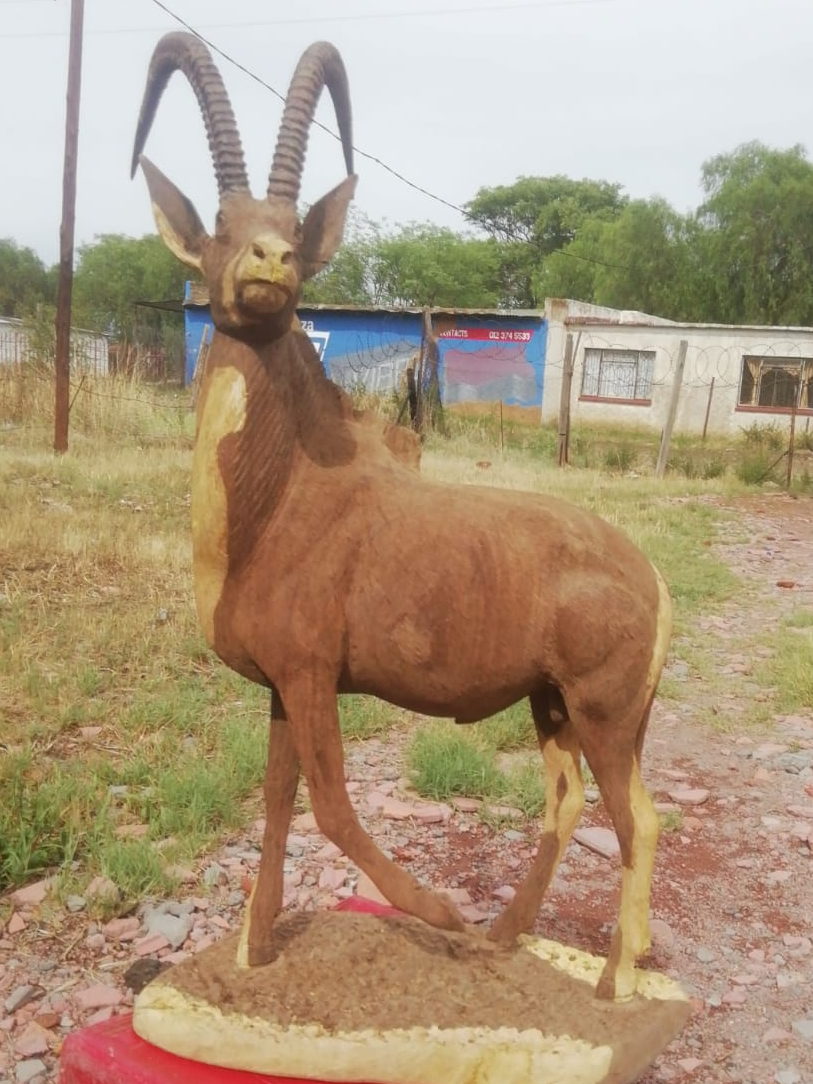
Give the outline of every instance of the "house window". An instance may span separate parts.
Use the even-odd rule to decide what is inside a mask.
[[[799,359],[753,356],[743,356],[738,407],[774,411],[791,410],[794,406],[798,409],[813,409],[813,359]]]
[[[654,351],[585,348],[581,398],[622,401],[644,405],[650,404],[655,355]]]

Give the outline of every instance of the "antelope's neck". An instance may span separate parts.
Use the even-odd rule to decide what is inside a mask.
[[[191,496],[194,581],[198,612],[208,643],[216,645],[215,612],[228,578],[236,576],[249,561],[259,538],[270,530],[289,487],[305,472],[335,460],[338,446],[347,442],[346,429],[332,385],[328,381],[305,334],[292,332],[273,344],[258,349],[215,332],[199,401]]]

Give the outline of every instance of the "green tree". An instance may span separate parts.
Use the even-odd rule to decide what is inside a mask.
[[[114,234],[101,236],[94,243],[81,247],[74,279],[72,321],[74,325],[132,340],[136,338],[136,327],[155,328],[166,322],[166,317],[158,310],[137,310],[135,302],[148,301],[183,300],[184,285],[190,274],[189,270],[174,257],[155,234],[136,239]],[[171,321],[177,324],[177,316]]]
[[[375,291],[374,272],[374,256],[381,237],[381,228],[363,213],[351,208],[342,244],[326,269],[305,284],[302,300],[308,303],[371,305],[374,300]]]
[[[358,211],[350,220],[342,245],[329,266],[304,287],[304,302],[335,304],[472,307],[495,307],[499,300],[498,270],[499,260],[497,248],[492,242],[471,237],[429,224],[410,224],[390,233]]]
[[[535,294],[541,298],[551,297],[570,298],[596,303],[596,277],[603,259],[604,235],[610,224],[602,219],[586,219],[572,241],[549,255],[539,266],[534,282]]]
[[[0,316],[21,318],[34,312],[38,305],[54,304],[55,299],[55,273],[48,270],[32,249],[20,246],[11,238],[0,239]]]
[[[635,309],[674,319],[697,319],[696,270],[693,248],[694,231],[690,219],[680,215],[662,197],[630,202],[615,221],[606,225],[602,235],[601,262],[595,270],[595,303],[623,309]]]
[[[812,325],[813,317],[813,168],[800,144],[787,150],[774,150],[756,141],[706,161],[701,172],[705,199],[698,212],[699,244],[705,261],[712,319],[728,322]]]
[[[459,234],[449,229],[426,224],[412,224],[393,234],[381,237],[376,245],[371,270],[374,298],[377,303],[418,307],[427,306],[445,306],[459,308],[493,308],[499,304],[499,251],[492,242]]]
[[[610,221],[620,213],[627,201],[618,184],[587,179],[576,180],[560,175],[549,177],[521,177],[512,185],[481,189],[465,208],[472,220],[500,244],[500,275],[503,304],[512,307],[539,307],[545,298],[540,289],[544,283],[543,264],[548,257],[572,244],[588,220]]]

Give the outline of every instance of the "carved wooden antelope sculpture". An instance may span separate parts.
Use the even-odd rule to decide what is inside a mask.
[[[545,826],[531,870],[488,935],[504,942],[533,927],[542,897],[584,806],[580,754],[587,759],[619,837],[622,862],[621,912],[597,993],[610,999],[633,995],[635,960],[649,946],[649,894],[659,821],[638,772],[646,727],[669,640],[672,611],[666,586],[652,565],[623,534],[595,515],[546,496],[430,482],[409,469],[354,419],[293,317],[302,281],[329,260],[339,243],[356,178],[351,175],[313,206],[300,224],[295,211],[308,131],[321,88],[330,87],[350,171],[350,107],[343,64],[334,48],[321,42],[307,50],[295,71],[285,106],[265,200],[253,200],[248,190],[237,131],[223,86],[206,49],[190,35],[173,34],[161,40],[153,57],[133,157],[137,161],[162,91],[172,71],[182,69],[198,93],[221,190],[216,232],[209,237],[190,202],[142,156],[158,228],[173,253],[202,272],[209,286],[215,331],[199,401],[192,489],[194,576],[198,613],[210,645],[231,668],[272,690],[269,756],[265,786],[267,816],[261,864],[242,933],[239,960],[250,967],[273,958],[273,923],[282,906],[284,851],[300,769],[304,771],[317,824],[396,906],[440,928],[463,930],[464,920],[449,898],[435,894],[383,855],[359,825],[345,788],[337,693],[369,693],[413,711],[472,723],[528,696],[548,778]]]

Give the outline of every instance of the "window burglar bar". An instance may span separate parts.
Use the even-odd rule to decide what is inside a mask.
[[[795,406],[799,409],[813,409],[813,358],[800,359],[752,356],[743,356],[739,401],[740,406],[762,407],[768,409],[791,409]]]
[[[587,397],[646,402],[650,402],[655,356],[655,351],[586,348],[584,352],[584,364],[581,395]]]

